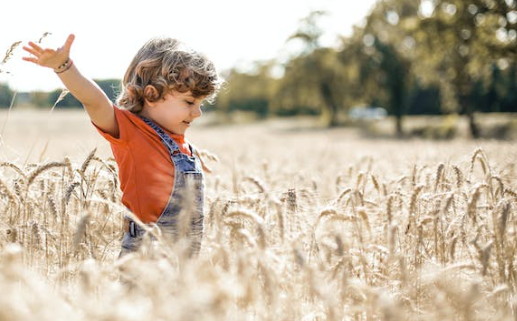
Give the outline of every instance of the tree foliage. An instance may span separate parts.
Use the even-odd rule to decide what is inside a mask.
[[[283,76],[276,80],[270,73],[254,73],[246,77],[245,73],[233,74],[241,90],[229,92],[220,102],[232,102],[231,110],[244,109],[255,110],[263,116],[266,105],[269,114],[291,115],[308,112],[321,115],[330,126],[338,123],[337,115],[345,113],[353,105],[382,106],[395,116],[397,133],[403,134],[403,115],[408,114],[437,114],[458,113],[468,116],[472,137],[479,137],[479,129],[475,119],[475,112],[517,112],[517,95],[516,78],[517,11],[516,0],[379,0],[361,26],[356,26],[352,35],[342,38],[341,46],[336,48],[322,47],[320,39],[324,32],[317,23],[325,14],[319,11],[313,12],[300,22],[300,26],[287,40],[303,44],[300,52],[279,65],[284,71]],[[270,82],[275,84],[257,96],[257,90],[252,83],[263,85]],[[255,88],[249,92],[261,104],[250,104],[246,92],[248,88]]]
[[[326,126],[338,125],[350,108],[360,105],[385,107],[394,118],[396,133],[404,134],[403,121],[405,114],[461,114],[468,118],[472,137],[478,137],[481,133],[475,117],[478,112],[517,112],[517,0],[379,0],[361,25],[355,26],[351,35],[341,38],[340,44],[332,47],[322,45],[321,39],[325,32],[320,26],[321,19],[325,18],[325,12],[313,11],[301,20],[298,27],[286,41],[286,46],[298,44],[298,51],[276,60],[257,62],[245,70],[234,68],[226,74],[227,85],[218,96],[215,109],[226,115],[238,111],[255,112],[258,116],[307,114],[320,115]],[[31,97],[33,104],[39,106],[52,106],[62,91],[58,90],[51,93],[33,93]],[[101,80],[97,83],[114,101],[119,90],[119,80]],[[0,84],[0,105],[8,107],[13,94],[7,86]],[[69,95],[58,105],[64,107],[81,106]]]
[[[120,80],[116,79],[104,79],[102,80],[94,80],[105,93],[112,102],[116,102],[115,101],[120,90]],[[61,108],[71,108],[82,107],[81,103],[71,94],[67,94],[57,105]],[[58,99],[62,92],[62,89],[56,89],[49,94],[46,103],[47,106],[53,106]],[[41,103],[35,105],[41,106]]]
[[[266,117],[271,111],[271,103],[273,99],[273,95],[277,82],[271,75],[271,69],[275,66],[270,62],[259,62],[255,63],[253,72],[243,72],[236,69],[231,69],[225,78],[227,84],[219,94],[217,101],[218,110],[227,114],[238,110],[255,112],[260,117]]]
[[[8,108],[11,104],[11,102],[13,98],[14,93],[7,84],[4,84],[0,83],[0,108]]]
[[[414,56],[420,63],[415,65],[420,78],[429,82],[437,84],[440,88],[443,110],[457,111],[468,116],[472,137],[479,137],[480,133],[474,115],[476,105],[475,94],[483,90],[481,81],[490,79],[493,75],[493,64],[499,60],[515,59],[515,22],[510,21],[512,13],[517,14],[514,1],[462,0],[425,0],[420,2],[420,16],[410,16],[403,21],[402,27],[417,45],[413,49]]]
[[[279,89],[275,97],[276,109],[294,109],[298,106],[312,107],[319,110],[324,123],[329,126],[338,126],[338,111],[344,108],[345,85],[347,81],[347,74],[338,58],[337,51],[333,48],[324,47],[319,44],[322,31],[318,25],[318,19],[326,13],[321,11],[314,11],[302,20],[298,31],[293,34],[288,40],[298,40],[302,42],[303,46],[301,53],[295,56],[285,64],[285,73],[280,82]]]

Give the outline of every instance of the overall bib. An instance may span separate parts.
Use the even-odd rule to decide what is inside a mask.
[[[158,219],[155,223],[160,229],[164,237],[174,240],[185,237],[190,241],[191,249],[191,254],[197,254],[200,250],[203,228],[203,213],[204,179],[200,160],[196,157],[194,148],[190,145],[190,149],[193,156],[189,156],[181,152],[178,146],[171,137],[166,134],[158,125],[149,119],[140,116],[159,136],[167,148],[174,166],[174,181],[173,188],[168,203]],[[129,228],[124,234],[122,242],[122,248],[121,255],[136,251],[141,244],[145,230],[133,221],[129,219]]]

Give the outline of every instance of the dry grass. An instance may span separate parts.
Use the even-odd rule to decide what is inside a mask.
[[[286,124],[275,122],[261,125],[194,128],[192,141],[218,156],[220,162],[206,161],[215,170],[207,178],[205,235],[200,256],[189,260],[186,242],[167,243],[147,241],[141,252],[118,260],[121,216],[126,212],[119,202],[120,194],[113,161],[108,158],[105,146],[91,127],[79,132],[76,126],[59,126],[67,140],[82,138],[82,151],[70,149],[66,157],[45,147],[33,147],[29,157],[23,149],[15,159],[5,152],[0,160],[0,283],[0,320],[417,320],[515,320],[517,316],[517,221],[516,146],[510,142],[472,141],[431,142],[417,141],[362,140],[345,130],[321,131],[289,131]],[[17,116],[13,111],[3,139],[3,148],[17,146],[15,131],[24,126],[11,123]],[[66,150],[66,146],[49,130],[40,139]],[[75,118],[53,111],[52,120]],[[44,115],[41,127],[48,128],[48,117]]]

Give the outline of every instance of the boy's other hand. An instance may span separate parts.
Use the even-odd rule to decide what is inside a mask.
[[[29,46],[24,46],[23,50],[33,55],[30,57],[23,57],[22,59],[26,61],[32,62],[38,65],[54,69],[56,69],[64,63],[66,62],[69,57],[70,50],[75,37],[72,33],[67,38],[63,46],[57,49],[43,48],[37,44],[33,42],[28,43]]]

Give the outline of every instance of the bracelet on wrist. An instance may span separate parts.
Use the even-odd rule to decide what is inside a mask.
[[[54,72],[58,74],[61,73],[62,73],[70,69],[73,64],[73,61],[69,58],[67,58],[67,60],[57,68],[53,70],[55,71]]]

